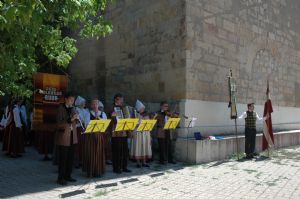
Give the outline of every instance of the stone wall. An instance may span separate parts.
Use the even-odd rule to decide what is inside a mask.
[[[115,4],[111,5],[106,16],[111,20],[114,27],[112,34],[101,41],[82,41],[78,42],[79,52],[72,64],[70,70],[76,86],[85,96],[99,95],[107,106],[111,105],[113,96],[117,92],[123,93],[128,104],[133,105],[136,98],[148,103],[151,110],[156,110],[160,100],[167,100],[178,105],[180,112],[188,116],[193,116],[198,118],[196,125],[219,125],[217,127],[234,124],[229,118],[229,110],[227,106],[228,96],[227,77],[230,67],[237,80],[238,93],[237,98],[239,114],[246,109],[245,104],[253,101],[258,105],[257,110],[261,116],[265,99],[266,83],[269,76],[271,95],[274,107],[274,123],[299,123],[300,105],[300,28],[299,23],[300,1],[294,0],[150,0],[118,0]]]
[[[103,102],[105,94],[105,83],[106,73],[104,55],[104,42],[95,40],[94,39],[86,40],[81,39],[76,36],[78,40],[77,45],[78,49],[78,53],[72,61],[71,65],[69,69],[70,77],[70,85],[71,89],[77,94],[83,96],[88,99],[94,98],[95,97],[100,98]]]
[[[187,0],[186,8],[187,26],[187,37],[185,46],[187,61],[187,99],[224,102],[228,100],[228,92],[226,75],[231,67],[237,79],[238,89],[237,101],[241,103],[254,102],[261,105],[265,100],[265,95],[267,78],[269,77],[270,81],[271,96],[275,104],[281,106],[300,106],[300,100],[299,94],[300,72],[300,20],[299,16],[300,10],[300,1],[292,0],[291,1],[281,0],[272,1],[268,0]]]
[[[108,12],[108,17],[112,22],[114,27],[114,31],[105,41],[105,60],[107,76],[106,77],[106,100],[111,101],[112,97],[116,92],[120,92],[124,94],[127,102],[132,103],[138,98],[148,102],[158,102],[163,99],[179,100],[185,98],[185,87],[186,83],[185,78],[185,53],[182,49],[185,31],[184,22],[184,1],[178,0],[154,0],[150,1],[146,0],[122,0],[112,6]]]

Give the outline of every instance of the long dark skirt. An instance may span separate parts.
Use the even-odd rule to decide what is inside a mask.
[[[111,148],[112,150],[111,145],[112,145],[111,140],[111,133],[110,135],[107,131],[104,135],[104,139],[105,151],[105,157],[106,161],[109,160],[111,161],[112,159],[112,152]]]
[[[79,166],[82,165],[82,154],[84,149],[83,148],[83,137],[82,132],[84,131],[81,127],[77,127],[77,132],[78,144],[74,145],[75,148],[74,149],[75,153],[74,151],[74,160],[75,166]]]
[[[5,129],[4,128],[0,130],[0,140],[2,143],[4,134]]]
[[[2,151],[7,151],[8,150],[9,136],[9,131],[10,127],[9,126],[11,125],[7,126],[4,130],[3,135],[3,142]]]
[[[53,131],[37,131],[36,134],[38,140],[37,141],[37,148],[39,153],[45,155],[52,154],[54,145],[54,138],[55,132]]]
[[[89,134],[84,134],[83,137],[84,142],[83,143],[84,147],[83,156],[82,162],[83,162],[82,168],[83,172],[86,172],[88,177],[95,177],[103,175],[105,171],[105,152],[104,147],[105,149],[104,142],[104,134],[102,133],[93,133]]]
[[[24,145],[24,134],[22,131],[22,129],[18,128],[13,123],[8,126],[9,129],[8,142],[7,152],[10,154],[17,155],[25,152]]]

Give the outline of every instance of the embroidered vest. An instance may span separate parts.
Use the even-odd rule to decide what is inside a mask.
[[[251,112],[247,111],[246,114],[247,112],[247,117],[245,119],[245,127],[247,128],[256,129],[256,112]]]
[[[95,117],[91,112],[90,114],[90,119],[93,120],[103,119],[103,113],[101,110],[101,113],[99,117],[100,118]],[[95,112],[95,114],[96,114],[96,113]]]

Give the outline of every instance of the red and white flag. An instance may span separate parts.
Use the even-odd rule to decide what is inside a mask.
[[[272,104],[272,103],[269,96],[269,80],[267,83],[267,101],[265,102],[264,109],[264,118],[266,118],[266,120],[264,120],[263,129],[263,136],[262,149],[263,151],[274,146],[274,140],[272,124],[272,119],[271,115],[273,111]]]

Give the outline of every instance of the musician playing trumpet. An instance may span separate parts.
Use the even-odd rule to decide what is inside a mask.
[[[156,115],[157,123],[157,137],[159,149],[159,160],[160,164],[165,164],[167,163],[176,164],[176,163],[173,158],[173,154],[172,137],[170,130],[164,130],[164,126],[168,119],[168,118],[173,117],[178,117],[178,114],[169,112],[169,105],[166,101],[162,101],[160,104],[160,111],[156,112],[157,116]]]

